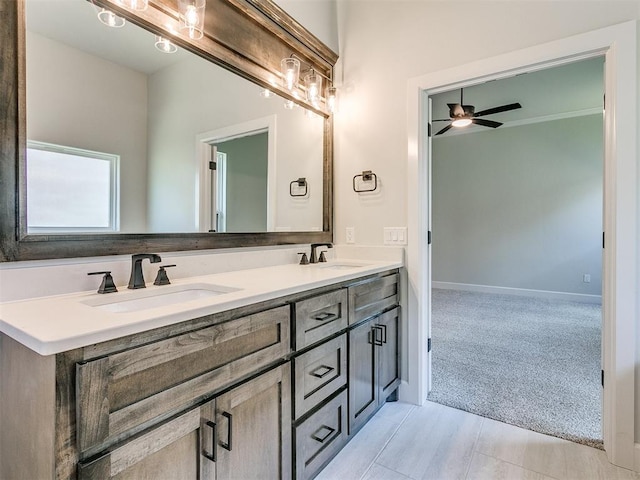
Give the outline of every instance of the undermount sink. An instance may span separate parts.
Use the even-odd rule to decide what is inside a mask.
[[[338,262],[334,263],[330,263],[324,264],[319,267],[320,268],[339,270],[345,270],[362,267],[364,266],[364,264]]]
[[[139,290],[132,292],[115,293],[113,297],[101,298],[94,298],[81,302],[89,306],[114,313],[126,313],[189,302],[195,300],[217,296],[237,291],[238,288],[202,283],[200,284],[176,285],[159,287],[148,290]]]

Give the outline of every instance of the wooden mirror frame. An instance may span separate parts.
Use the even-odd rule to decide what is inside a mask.
[[[199,233],[133,234],[28,235],[26,222],[26,192],[25,169],[26,134],[26,77],[24,0],[0,1],[0,49],[2,96],[0,117],[0,262],[128,254],[139,252],[161,252],[311,243],[332,241],[333,199],[333,117],[324,109],[315,107],[303,99],[295,98],[280,85],[280,59],[295,54],[303,63],[331,79],[337,55],[270,0],[207,0],[204,37],[194,41],[183,34],[168,34],[167,25],[177,24],[177,0],[151,0],[147,11],[134,13],[123,8],[112,0],[92,0],[94,4],[107,8],[130,21],[156,34],[168,37],[176,44],[251,81],[301,105],[324,117],[323,191],[323,230],[318,232]]]

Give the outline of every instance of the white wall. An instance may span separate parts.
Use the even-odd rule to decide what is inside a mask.
[[[355,1],[337,2],[340,45],[340,110],[335,119],[335,205],[335,240],[340,244],[345,242],[345,227],[354,225],[357,243],[376,245],[383,244],[383,227],[406,225],[406,157],[407,153],[406,108],[406,92],[408,79],[454,66],[543,43],[640,17],[640,4],[636,1],[422,1]],[[356,173],[369,168],[379,175],[381,186],[379,194],[372,199],[352,192],[351,179]],[[457,32],[475,32],[467,39],[464,35],[456,36]]]
[[[277,4],[312,33],[333,50],[337,53],[339,46],[339,42],[337,28],[337,21],[336,0],[275,0],[276,5]]]
[[[146,229],[146,146],[147,108],[147,80],[145,75],[107,61],[32,32],[27,33],[27,139],[120,155],[120,232],[140,232]]]
[[[198,166],[196,156],[196,135],[270,116],[276,114],[276,228],[305,231],[322,229],[322,169],[323,125],[322,118],[316,115],[311,118],[306,117],[302,108],[286,110],[280,97],[260,98],[259,87],[194,56],[162,70],[149,77],[149,229],[154,232],[195,232],[195,182]],[[309,196],[301,201],[289,197],[289,182],[300,177],[306,177],[310,184]]]
[[[593,295],[601,295],[603,167],[602,115],[592,115],[467,134],[435,137],[433,141],[432,248],[432,277],[435,281]],[[591,283],[583,283],[583,274],[591,274]]]

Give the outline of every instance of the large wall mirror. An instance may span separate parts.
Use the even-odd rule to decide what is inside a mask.
[[[278,66],[281,58],[292,55],[301,60],[302,69],[317,70],[330,80],[336,55],[268,0],[208,0],[202,41],[176,33],[178,0],[152,0],[146,13],[129,11],[116,0],[22,0],[1,5],[14,20],[2,26],[3,35],[18,53],[13,75],[2,74],[18,88],[4,91],[17,110],[8,109],[3,139],[2,182],[14,195],[3,192],[3,198],[17,207],[2,213],[2,261],[131,253],[142,250],[163,251],[331,241],[331,185],[332,141],[331,117],[326,109],[283,87]],[[106,6],[122,20],[123,26],[115,29],[100,22],[97,14]],[[5,45],[2,50],[5,65],[12,50]]]

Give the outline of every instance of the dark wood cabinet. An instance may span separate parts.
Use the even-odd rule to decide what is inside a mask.
[[[349,331],[349,435],[355,433],[371,417],[394,390],[399,386],[400,380],[399,336],[400,325],[399,308],[395,308],[378,316],[365,321]]]

